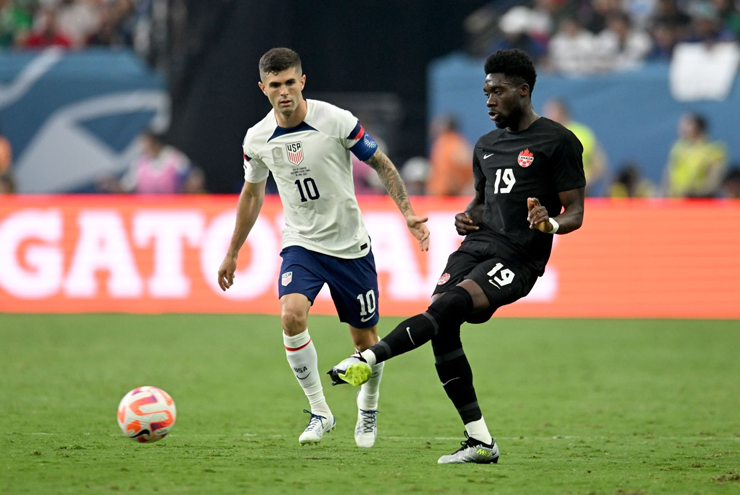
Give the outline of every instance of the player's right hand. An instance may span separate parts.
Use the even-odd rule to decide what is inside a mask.
[[[236,258],[233,258],[227,255],[224,259],[218,271],[218,284],[223,291],[225,291],[232,286],[235,274],[236,266]]]
[[[428,251],[429,247],[429,240],[430,232],[425,224],[428,220],[428,217],[420,217],[412,215],[407,217],[406,216],[407,226],[411,232],[418,240],[421,251]]]
[[[455,225],[458,235],[464,236],[472,232],[479,230],[479,227],[475,225],[472,219],[467,212],[463,212],[455,215]]]

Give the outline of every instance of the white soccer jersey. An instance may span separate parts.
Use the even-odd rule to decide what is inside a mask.
[[[350,150],[361,160],[369,159],[378,147],[350,112],[318,100],[307,100],[307,115],[302,123],[292,128],[279,127],[272,110],[256,125],[248,130],[243,143],[245,180],[255,184],[266,179],[270,170],[276,182],[284,211],[285,224],[282,247],[297,245],[313,251],[346,259],[360,258],[368,253],[370,242],[354,192]]]

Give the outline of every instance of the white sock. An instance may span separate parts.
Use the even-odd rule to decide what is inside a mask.
[[[490,446],[493,440],[489,432],[483,417],[481,419],[465,424],[465,426],[468,436],[480,441]]]
[[[305,331],[294,336],[289,336],[283,333],[283,337],[287,359],[310,404],[311,412],[320,416],[331,417],[331,412],[324,396],[318,366],[317,352],[307,329]]]
[[[372,373],[370,378],[366,383],[362,385],[357,400],[358,408],[365,410],[377,410],[379,394],[379,388],[382,377],[385,362],[371,366]]]
[[[377,360],[376,356],[375,355],[370,349],[366,349],[366,350],[361,352],[360,354],[371,367],[375,365]]]

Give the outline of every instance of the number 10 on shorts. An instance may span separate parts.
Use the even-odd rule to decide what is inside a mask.
[[[356,298],[357,298],[360,304],[360,316],[364,317],[369,315],[371,316],[375,313],[376,309],[376,298],[373,288],[365,294],[358,294]],[[363,317],[363,321],[366,321],[370,318],[364,319]]]

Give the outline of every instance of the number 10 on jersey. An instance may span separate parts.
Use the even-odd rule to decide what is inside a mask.
[[[320,195],[316,183],[311,177],[303,179],[303,181],[299,180],[301,179],[295,181],[295,185],[296,185],[301,198],[301,202],[306,202],[309,200],[314,200],[319,199]]]

